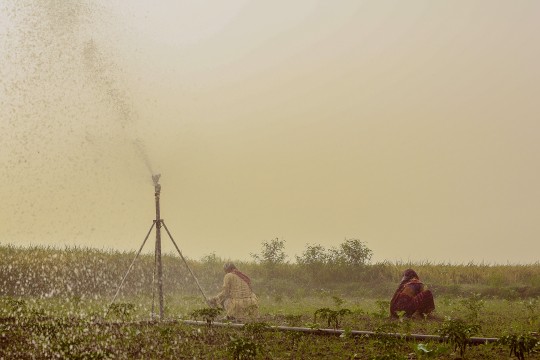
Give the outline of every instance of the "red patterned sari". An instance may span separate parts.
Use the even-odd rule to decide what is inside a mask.
[[[398,311],[405,311],[405,316],[410,317],[416,313],[422,315],[430,314],[435,308],[433,296],[432,292],[419,280],[417,274],[412,270],[410,269],[405,272],[403,279],[395,293],[391,301],[390,308],[390,313],[392,317],[398,317]]]

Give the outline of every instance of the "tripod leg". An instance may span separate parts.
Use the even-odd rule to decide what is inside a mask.
[[[134,263],[140,254],[152,230],[155,224],[155,221],[154,221],[147,234],[144,240],[135,257],[132,261],[117,290],[114,296],[112,301],[109,306],[105,315],[106,318],[112,306],[112,305],[115,301],[120,291],[121,287],[122,287],[127,276],[132,268]]]
[[[152,282],[152,302],[151,315],[151,319],[154,320],[155,316],[155,295],[156,289],[155,280],[156,276],[157,260],[157,252],[155,252],[154,261],[153,273]]]
[[[163,220],[161,220],[162,224],[171,240],[173,243],[181,258],[185,264],[190,273],[194,279],[196,283],[198,288],[203,296],[206,302],[208,302],[208,298],[207,298],[198,281],[198,280],[187,263],[180,250],[177,245],[168,229]]]

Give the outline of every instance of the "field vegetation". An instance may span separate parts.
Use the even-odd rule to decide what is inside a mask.
[[[371,250],[358,239],[347,239],[336,248],[327,249],[319,245],[307,245],[303,253],[290,260],[285,254],[285,242],[279,238],[263,242],[250,261],[236,261],[237,266],[252,278],[253,287],[260,299],[260,317],[244,327],[216,326],[223,315],[209,310],[186,266],[177,255],[165,254],[163,258],[165,305],[165,320],[160,322],[151,321],[151,312],[157,313],[153,284],[154,255],[141,255],[128,275],[115,304],[109,304],[136,253],[131,252],[103,251],[87,248],[65,248],[0,246],[0,358],[122,358],[279,359],[377,359],[480,358],[485,359],[540,358],[538,339],[540,328],[540,264],[513,265],[371,262]],[[433,318],[389,320],[389,301],[406,267],[415,269],[434,293],[437,308]],[[219,292],[223,277],[222,264],[226,261],[213,253],[197,260],[187,259],[188,264],[208,296]],[[337,329],[341,332],[333,337],[292,331],[275,331],[274,326]],[[388,333],[441,335],[445,341],[406,341],[404,337],[383,335]],[[499,338],[499,340],[476,346],[469,345],[469,337]],[[184,319],[205,320],[201,326],[186,325]],[[371,335],[353,336],[352,330],[371,331]]]

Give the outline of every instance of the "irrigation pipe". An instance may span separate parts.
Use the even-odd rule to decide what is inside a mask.
[[[358,337],[363,336],[370,337],[391,337],[403,339],[407,341],[431,341],[444,342],[448,339],[437,335],[417,334],[383,333],[370,331],[354,330],[349,330],[347,335]],[[154,320],[144,320],[146,321],[124,322],[96,322],[95,325],[100,326],[111,326],[140,325],[144,326],[160,324],[182,324],[194,326],[209,326],[208,322],[204,321],[188,320],[170,320],[158,322]],[[269,326],[268,331],[293,332],[324,336],[340,336],[347,331],[339,329],[319,329],[300,327],[276,326]],[[500,338],[486,337],[470,337],[467,341],[469,344],[478,345],[497,342]],[[232,323],[212,322],[210,326],[241,329],[246,325],[242,323]],[[11,322],[17,323],[16,318],[0,318],[0,323]]]
[[[347,331],[340,329],[317,329],[301,327],[275,326],[270,326],[269,330],[273,331],[290,332],[297,332],[317,335],[336,336],[340,336],[345,333],[351,336],[371,336],[378,337],[382,336],[399,338],[409,341],[417,340],[445,342],[447,338],[436,335],[412,334],[390,333],[382,333],[370,331],[353,330]],[[481,344],[497,342],[500,338],[482,337],[472,337],[468,339],[468,343],[477,345]],[[243,328],[245,324],[237,323],[232,323],[212,322],[212,326],[222,327]],[[208,326],[208,323],[204,321],[184,320],[180,320],[180,322],[189,325],[204,326]]]

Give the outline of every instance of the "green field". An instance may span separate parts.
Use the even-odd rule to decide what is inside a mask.
[[[172,255],[164,255],[165,317],[162,322],[150,321],[154,295],[152,289],[154,255],[143,255],[137,260],[112,308],[108,307],[135,254],[130,253],[77,248],[59,249],[37,247],[31,248],[0,246],[0,358],[89,358],[95,358],[264,359],[456,359],[461,357],[460,346],[466,359],[509,359],[512,344],[516,346],[512,355],[529,359],[540,358],[537,335],[540,331],[540,265],[433,264],[377,263],[354,264],[336,263],[306,264],[262,261],[237,262],[237,266],[252,277],[254,289],[260,299],[260,317],[244,328],[210,325],[193,326],[182,323],[184,319],[204,319],[194,313],[207,307],[183,261]],[[413,267],[433,291],[437,308],[433,318],[392,320],[388,318],[388,303],[404,269]],[[187,260],[207,296],[215,294],[221,286],[223,260],[212,254],[199,260]],[[342,336],[327,336],[289,331],[274,331],[271,326],[341,329]],[[407,341],[400,337],[387,337],[386,333],[449,335],[451,341]],[[498,342],[472,346],[464,345],[468,336],[505,339]],[[371,336],[352,336],[351,330],[373,331]],[[212,321],[220,321],[219,315]]]

